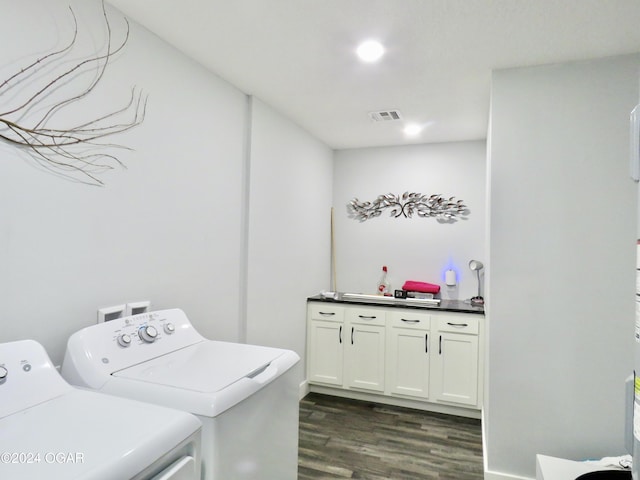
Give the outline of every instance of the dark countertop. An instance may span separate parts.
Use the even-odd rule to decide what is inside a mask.
[[[401,299],[394,299],[394,301],[387,300],[365,299],[344,299],[340,293],[337,298],[326,298],[321,295],[316,295],[308,298],[307,301],[343,304],[349,304],[373,306],[382,306],[394,308],[406,308],[464,313],[480,314],[484,314],[484,306],[472,306],[468,301],[456,300],[448,300],[442,299],[439,305],[417,304],[405,301]]]

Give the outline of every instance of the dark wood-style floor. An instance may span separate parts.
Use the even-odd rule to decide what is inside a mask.
[[[371,403],[311,393],[300,402],[300,423],[298,479],[341,479],[345,478],[379,480],[421,479],[472,480],[481,480],[483,476],[482,445],[480,420],[471,419]]]

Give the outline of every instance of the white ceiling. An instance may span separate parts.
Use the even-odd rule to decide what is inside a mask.
[[[340,148],[470,140],[487,138],[491,70],[640,52],[640,0],[151,0],[108,0],[118,9],[244,92],[261,98],[331,147]],[[420,136],[409,140],[402,135],[402,122],[373,123],[367,113],[386,109],[399,109],[405,120],[427,125]],[[378,64],[359,64],[354,54],[357,43],[367,38],[379,39],[388,50]]]

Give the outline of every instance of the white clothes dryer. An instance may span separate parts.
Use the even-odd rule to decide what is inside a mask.
[[[299,385],[292,368],[300,359],[293,351],[267,347],[207,340],[196,331],[182,310],[172,309],[135,315],[88,327],[70,336],[61,373],[70,383],[99,391],[180,409],[195,414],[203,424],[202,439],[203,479],[208,480],[297,480]]]
[[[200,442],[201,424],[195,416],[176,410],[74,388],[64,381],[51,362],[43,347],[32,339],[0,344],[0,478],[8,480],[30,480],[39,479],[62,480],[199,480],[201,475]]]

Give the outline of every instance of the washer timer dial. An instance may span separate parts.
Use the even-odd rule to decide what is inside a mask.
[[[142,326],[138,331],[139,336],[143,341],[147,343],[151,343],[155,341],[157,337],[158,333],[156,328],[152,326]]]

